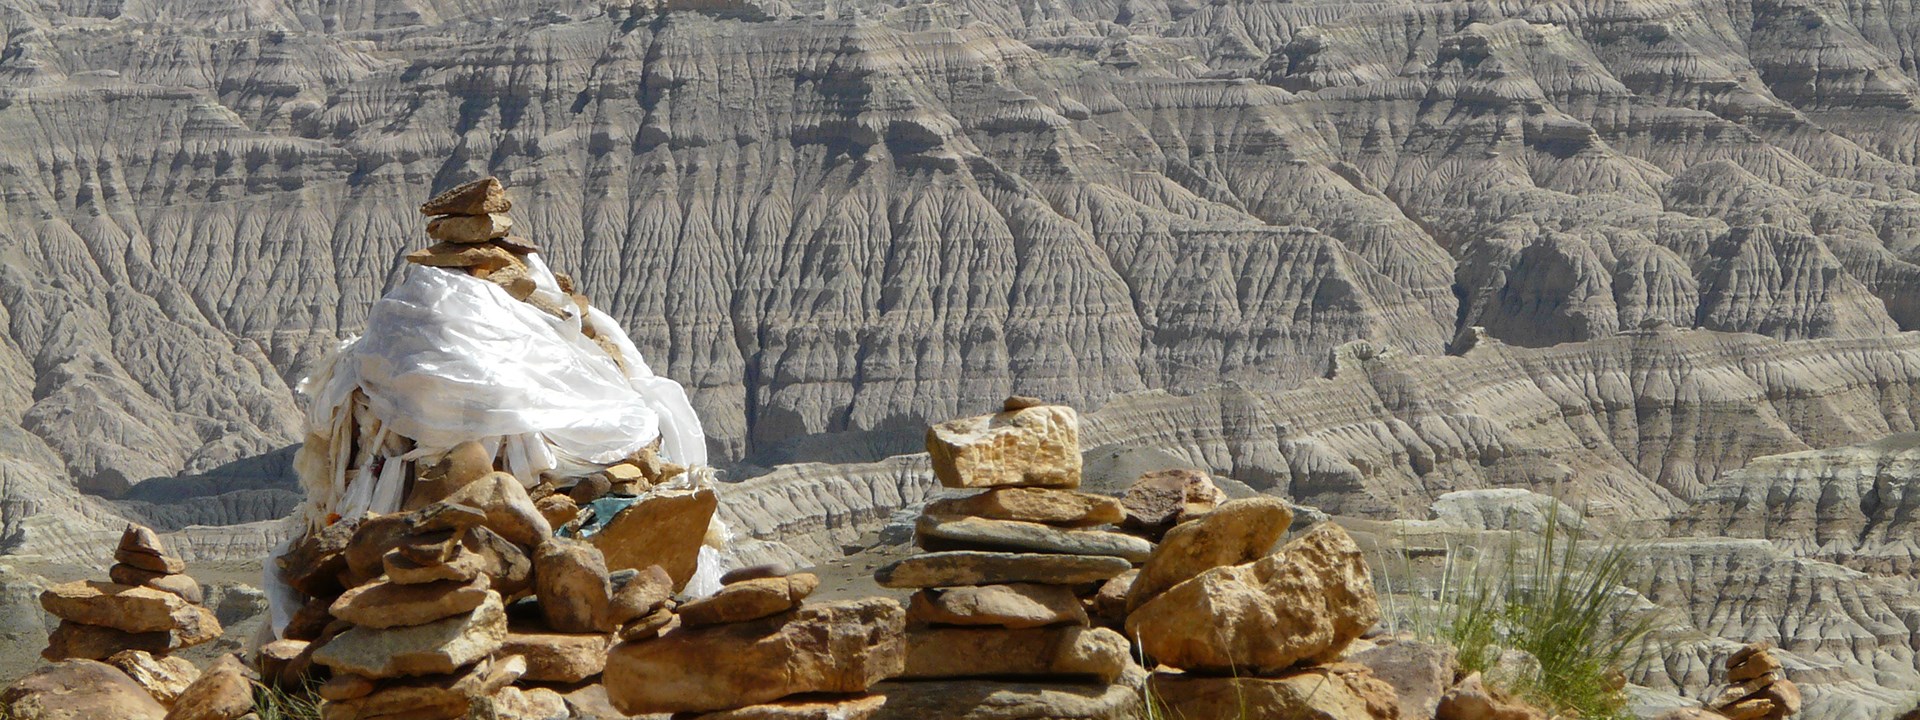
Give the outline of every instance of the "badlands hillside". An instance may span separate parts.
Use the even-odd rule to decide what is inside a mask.
[[[403,252],[422,243],[417,205],[433,192],[491,173],[514,189],[516,226],[626,327],[657,371],[685,384],[735,485],[719,511],[766,554],[821,563],[874,542],[936,487],[917,451],[928,422],[986,411],[1014,392],[1084,408],[1090,484],[1119,488],[1150,465],[1191,464],[1341,518],[1385,548],[1435,548],[1512,531],[1510,510],[1550,494],[1639,539],[1646,599],[1673,614],[1674,649],[1631,679],[1657,692],[1707,693],[1715,660],[1746,641],[1774,641],[1815,718],[1890,717],[1920,694],[1914,441],[1886,436],[1920,429],[1920,240],[1920,9],[1899,2],[1634,0],[1559,2],[657,0],[626,4],[576,2],[0,0],[0,552],[46,562],[100,562],[126,517],[152,525],[195,562],[259,558],[298,499],[286,467],[304,421],[295,386],[404,272]]]

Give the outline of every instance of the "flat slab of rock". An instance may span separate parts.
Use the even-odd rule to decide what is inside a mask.
[[[652,640],[624,643],[612,649],[603,678],[613,707],[629,715],[669,712],[712,711],[765,703],[797,693],[863,693],[875,683],[905,670],[905,610],[888,598],[869,599],[807,606],[791,613],[749,622],[676,629]],[[704,672],[687,672],[690,667],[704,668]]]
[[[480,269],[488,272],[512,265],[519,262],[511,251],[489,244],[477,244],[443,241],[432,246],[411,252],[405,258],[407,262],[424,266],[454,269]]]
[[[420,625],[471,612],[489,597],[489,583],[485,577],[476,577],[466,582],[454,580],[417,584],[397,584],[381,580],[354,588],[341,595],[331,606],[329,612],[335,617],[361,627],[384,628]]]
[[[405,678],[379,684],[373,692],[353,699],[329,703],[323,716],[325,720],[378,720],[389,718],[458,720],[466,717],[476,704],[520,678],[527,667],[523,659],[512,657],[498,661],[484,661],[455,672]]]
[[[220,634],[222,628],[211,613],[173,593],[144,586],[129,586],[111,582],[77,581],[58,585],[41,592],[40,601],[42,608],[60,619],[134,633],[176,631],[190,637]]]
[[[512,206],[501,183],[495,178],[490,176],[454,187],[432,198],[421,206],[420,210],[423,215],[474,215],[508,212]]]
[[[1081,457],[1078,439],[1078,414],[1071,407],[1050,405],[946,421],[928,428],[927,445],[935,476],[945,487],[960,488],[1011,487],[1015,486],[1073,488],[1080,485]]]
[[[1132,563],[1120,557],[972,551],[949,551],[920,554],[900,560],[877,569],[874,577],[881,586],[895,588],[919,588],[1020,583],[1071,585],[1101,582],[1132,569]]]
[[[1165,705],[1170,715],[1185,720],[1242,720],[1246,718],[1296,719],[1335,718],[1342,720],[1393,720],[1399,717],[1392,688],[1367,672],[1364,667],[1347,664],[1313,667],[1276,678],[1190,676],[1177,673],[1154,673],[1148,684],[1155,698]]]
[[[1068,586],[1028,584],[970,586],[922,589],[911,597],[908,609],[909,623],[970,626],[991,626],[1019,629],[1061,624],[1086,625],[1088,620],[1083,604]]]
[[[529,681],[572,684],[600,674],[604,668],[608,650],[612,643],[611,635],[604,634],[590,634],[510,631],[497,653],[501,657],[517,655],[526,659],[527,667],[524,679]]]
[[[41,653],[42,658],[52,661],[75,659],[104,660],[124,650],[140,650],[155,654],[161,654],[215,640],[219,635],[188,636],[178,632],[161,631],[157,632],[131,633],[105,627],[62,621],[49,636],[48,645]]]
[[[1306,659],[1330,663],[1349,643],[1372,627],[1379,618],[1378,602],[1364,555],[1346,532],[1333,523],[1322,523],[1286,544],[1279,552],[1245,565],[1214,568],[1173,587],[1138,608],[1126,620],[1127,633],[1140,641],[1144,653],[1165,665],[1186,670],[1241,675],[1279,673]]]
[[[699,715],[695,720],[869,720],[888,702],[886,697],[874,695],[862,695],[844,699],[792,699]]]
[[[679,606],[676,611],[683,627],[739,622],[762,618],[785,612],[799,606],[802,600],[813,592],[819,585],[818,577],[809,573],[799,573],[784,577],[762,578],[739,581],[725,586],[713,595]]]
[[[908,653],[905,670],[897,679],[921,679],[981,677],[1033,677],[1092,680],[1111,682],[1132,664],[1129,655],[1130,645],[1124,636],[1109,629],[1059,626],[1027,629],[926,627],[907,630]]]
[[[93,660],[68,660],[39,669],[0,691],[0,715],[16,720],[165,720],[168,710],[125,674],[111,666]]]
[[[350,673],[372,678],[442,674],[449,673],[489,655],[499,648],[508,631],[504,606],[498,594],[490,592],[488,597],[471,612],[418,626],[384,629],[357,627],[345,631],[314,653],[313,660],[338,672]]]
[[[1107,720],[1148,717],[1138,684],[1047,683],[994,680],[941,680],[937,681],[890,681],[876,686],[873,692],[885,695],[887,702],[871,720],[926,720],[932,718],[943,720]]]
[[[925,512],[930,515],[971,516],[994,519],[1031,522],[1068,527],[1086,527],[1120,523],[1125,513],[1118,499],[1102,496],[1059,489],[1012,487],[991,489],[968,497],[942,499],[930,503]]]
[[[713,514],[718,505],[717,495],[709,488],[695,491],[667,490],[653,491],[618,514],[599,532],[588,539],[603,552],[609,570],[640,569],[656,564],[662,567],[673,580],[676,591],[684,587],[696,569],[698,554]]]
[[[507,236],[513,225],[511,218],[503,214],[494,213],[478,215],[459,215],[440,217],[430,220],[427,227],[428,236],[439,241],[462,244],[483,243],[493,239]]]
[[[1292,512],[1283,500],[1262,496],[1230,501],[1203,516],[1169,530],[1144,565],[1129,594],[1128,609],[1134,609],[1171,587],[1215,567],[1244,564],[1266,556],[1291,524]]]
[[[204,589],[200,583],[191,577],[183,574],[170,574],[153,572],[122,563],[116,563],[109,568],[109,579],[114,583],[125,585],[150,587],[172,593],[193,604],[201,604],[205,601]]]
[[[1010,551],[1122,557],[1132,562],[1144,562],[1153,552],[1154,544],[1141,538],[1114,532],[1062,529],[1037,523],[969,517],[922,515],[916,523],[916,539],[922,547],[935,551],[961,549],[997,549]]]

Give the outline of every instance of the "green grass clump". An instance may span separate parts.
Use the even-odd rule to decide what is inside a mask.
[[[1556,512],[1549,514],[1542,536],[1534,543],[1510,542],[1503,556],[1461,561],[1450,551],[1431,605],[1412,619],[1414,633],[1455,646],[1463,670],[1485,672],[1493,669],[1504,649],[1521,649],[1538,660],[1538,673],[1519,677],[1489,677],[1507,690],[1549,710],[1585,720],[1632,720],[1625,693],[1615,685],[1629,666],[1639,660],[1653,629],[1651,617],[1635,611],[1635,595],[1626,589],[1632,569],[1632,546],[1615,544],[1590,549],[1579,533],[1563,527]]]
[[[321,701],[316,688],[311,685],[291,690],[254,682],[255,712],[261,720],[321,720]]]

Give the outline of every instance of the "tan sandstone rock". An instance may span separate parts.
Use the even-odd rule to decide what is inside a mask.
[[[1391,720],[1399,718],[1393,687],[1372,676],[1364,667],[1345,663],[1307,668],[1277,677],[1210,677],[1161,672],[1153,675],[1148,683],[1155,698],[1164,704],[1171,716],[1188,720]]]
[[[1079,678],[1111,682],[1130,665],[1129,642],[1118,633],[1108,629],[1073,626],[1056,626],[1023,629],[932,627],[911,628],[907,632],[908,653],[904,672],[895,677],[912,679],[1016,676],[1070,679]]]
[[[403,675],[428,675],[450,673],[494,652],[504,640],[507,630],[504,607],[497,593],[490,594],[473,612],[413,627],[382,629],[356,627],[345,631],[314,653],[314,661],[338,672],[354,673],[371,678],[385,678]]]
[[[236,720],[254,711],[252,672],[235,656],[227,655],[214,662],[188,687],[179,694],[165,720]]]
[[[1027,628],[1061,624],[1086,625],[1089,619],[1081,602],[1069,587],[1056,585],[1012,584],[923,589],[913,594],[909,602],[908,619],[910,623],[1017,628]]]
[[[490,176],[454,187],[434,197],[419,207],[422,215],[477,215],[508,212],[512,205],[500,181]]]
[[[171,706],[177,697],[200,676],[200,670],[187,660],[175,657],[157,657],[144,650],[127,650],[115,654],[107,659],[106,663],[120,670],[142,687],[157,701],[164,705]]]
[[[461,244],[483,243],[493,239],[507,236],[513,225],[512,219],[502,213],[477,215],[457,215],[440,217],[430,220],[427,227],[428,235],[438,241]]]
[[[1126,514],[1123,527],[1156,538],[1177,524],[1210,512],[1227,498],[1204,471],[1181,468],[1150,472],[1139,477],[1125,492],[1120,501]]]
[[[607,634],[556,633],[552,632],[527,632],[514,630],[508,633],[497,653],[501,656],[519,656],[525,658],[527,667],[524,679],[535,682],[576,683],[602,673],[613,638]]]
[[[922,515],[916,523],[916,539],[921,547],[934,551],[976,549],[1119,557],[1135,562],[1144,562],[1153,552],[1153,544],[1138,537],[1119,533],[1094,530],[1063,529],[1037,523],[971,517]]]
[[[64,620],[120,630],[131,633],[177,631],[186,636],[218,635],[221,631],[218,621],[202,607],[191,604],[176,594],[154,588],[93,581],[74,581],[49,588],[40,595],[41,606],[48,612]]]
[[[63,620],[49,636],[48,645],[42,652],[42,657],[50,661],[74,659],[104,660],[124,650],[140,650],[159,655],[183,648],[201,644],[216,639],[218,634],[188,634],[183,631],[166,631],[131,633],[110,628]]]
[[[947,488],[977,488],[1023,486],[1073,488],[1080,484],[1081,459],[1078,437],[1079,414],[1067,406],[1040,406],[1014,411],[952,420],[932,426],[927,433],[927,445],[936,478]]]
[[[785,612],[797,606],[819,586],[819,577],[809,573],[800,573],[789,576],[751,579],[726,585],[713,595],[679,606],[676,611],[683,627],[688,627],[753,620]]]
[[[904,611],[892,599],[870,599],[806,606],[794,612],[749,622],[677,629],[658,638],[615,646],[608,660],[604,681],[613,705],[626,714],[717,710],[759,704],[802,692],[859,693],[885,678],[899,674],[905,668]]]
[[[632,621],[650,614],[661,608],[674,594],[673,581],[663,568],[656,565],[641,569],[616,590],[610,602],[610,617],[614,625],[623,626]]]
[[[548,538],[534,552],[534,586],[541,612],[549,627],[556,631],[574,633],[609,632],[613,629],[610,613],[612,589],[605,561],[600,550],[584,542],[560,538]]]
[[[887,697],[875,695],[862,695],[843,699],[789,699],[700,715],[694,720],[869,720],[887,704]]]
[[[1288,528],[1293,514],[1284,501],[1262,496],[1228,502],[1197,520],[1180,525],[1167,532],[1144,565],[1131,588],[1127,603],[1129,610],[1136,609],[1165,590],[1212,568],[1248,563],[1266,555]]]
[[[15,720],[165,720],[167,708],[150,696],[143,688],[114,667],[92,660],[77,659],[62,661],[39,669],[0,691],[0,716]]]
[[[710,489],[654,491],[619,513],[599,532],[588,539],[603,552],[609,570],[640,569],[657,564],[673,579],[675,589],[683,588],[696,569],[699,548],[703,542],[712,516],[718,505],[717,495]]]
[[[509,541],[525,548],[535,547],[552,536],[552,528],[538,510],[522,485],[513,475],[502,472],[492,472],[450,493],[443,501],[471,506],[486,513],[486,526]]]
[[[1106,581],[1132,568],[1131,562],[1119,557],[972,551],[947,551],[915,555],[883,566],[875,571],[875,579],[883,587],[914,588],[1021,583],[1073,585]]]
[[[1508,697],[1487,686],[1479,673],[1472,673],[1448,690],[1437,705],[1436,717],[1440,720],[1547,720],[1547,714],[1522,702]]]
[[[466,582],[451,580],[417,584],[397,584],[381,580],[354,588],[341,595],[330,607],[330,613],[335,617],[362,627],[385,628],[420,625],[471,612],[489,597],[488,579],[476,577]]]
[[[444,241],[435,245],[409,253],[405,258],[410,263],[431,267],[454,269],[473,269],[489,272],[513,265],[520,261],[509,251],[491,244],[474,244]]]
[[[1377,600],[1364,556],[1345,531],[1331,523],[1322,523],[1287,544],[1277,553],[1245,565],[1214,568],[1173,587],[1132,612],[1125,625],[1148,656],[1173,667],[1195,671],[1253,673],[1279,672],[1305,660],[1329,662],[1352,640],[1371,628],[1379,616]]]
[[[939,500],[929,504],[925,513],[931,515],[969,516],[1003,520],[1033,522],[1066,527],[1087,527],[1119,523],[1124,518],[1124,511],[1118,500],[1099,495],[1047,488],[1006,487],[994,488],[972,496]]]

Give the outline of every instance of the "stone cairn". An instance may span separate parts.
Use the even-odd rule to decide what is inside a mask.
[[[998,414],[947,421],[929,429],[927,443],[937,480],[945,487],[981,493],[933,501],[916,523],[915,542],[927,552],[878,569],[876,579],[885,587],[916,589],[909,602],[905,680],[994,677],[1111,683],[1132,666],[1128,640],[1110,628],[1094,627],[1086,607],[1102,584],[1128,571],[1153,553],[1153,543],[1140,537],[1093,528],[1122,522],[1125,511],[1115,499],[1077,492],[1082,477],[1077,415],[1072,408],[1012,397]]]
[[[1726,659],[1727,685],[1708,705],[1709,709],[1730,720],[1781,720],[1798,713],[1802,704],[1801,693],[1792,681],[1780,676],[1782,664],[1765,645],[1744,646]]]
[[[185,563],[166,550],[153,530],[130,524],[120,538],[109,573],[110,582],[77,581],[54,586],[40,594],[41,606],[61,620],[42,656],[51,661],[71,659],[105,660],[124,651],[138,651],[161,658],[176,650],[212,641],[223,633],[216,617],[201,604],[204,599],[202,585],[185,574]]]

